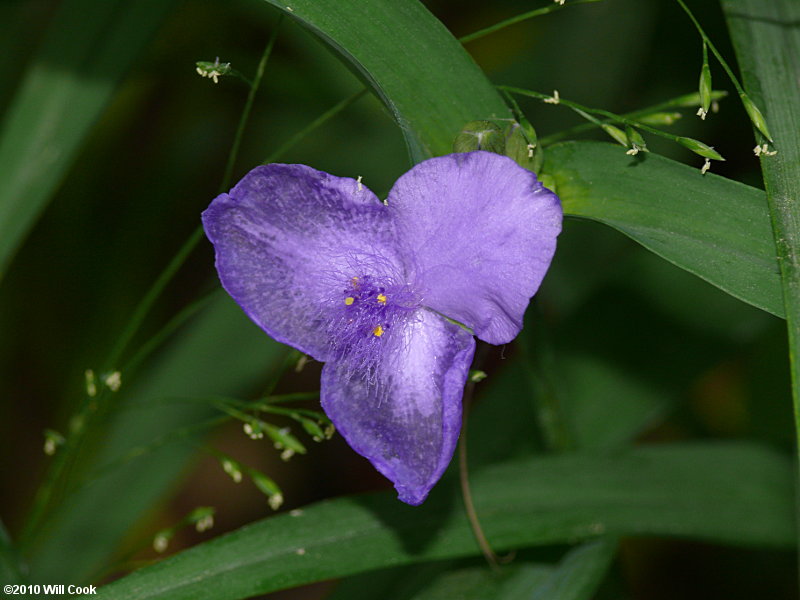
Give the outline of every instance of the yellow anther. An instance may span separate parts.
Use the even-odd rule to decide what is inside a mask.
[[[344,303],[348,306],[352,305],[354,302],[354,298],[352,297],[347,297],[346,299],[345,297]]]
[[[383,327],[380,325],[376,326],[373,331],[374,336],[379,337],[383,335],[384,331]]]
[[[377,295],[377,299],[378,303],[382,304],[386,304],[387,300],[387,297],[383,294],[382,293]]]

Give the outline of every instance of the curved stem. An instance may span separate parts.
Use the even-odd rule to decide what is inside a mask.
[[[483,555],[490,566],[494,570],[499,569],[498,557],[492,549],[484,533],[475,509],[472,497],[468,474],[466,413],[467,413],[465,406],[464,417],[465,415],[458,447],[459,463],[459,478],[462,496],[465,507],[465,511],[474,535]],[[468,390],[475,385],[471,383],[467,387]],[[465,389],[465,396],[467,392]]]
[[[323,113],[301,130],[296,133],[262,161],[262,164],[268,164],[274,162],[295,145],[310,133],[331,119],[362,97],[369,90],[365,87],[349,97],[344,99]]]
[[[708,46],[723,68],[733,84],[740,96],[745,94],[744,90],[733,71],[709,38],[698,21],[693,14],[682,0],[676,0],[681,7],[691,20],[704,42]]]
[[[680,96],[657,104],[621,115],[622,117],[638,121],[640,118],[645,117],[671,109],[686,108],[688,106],[696,106],[699,102],[699,94],[695,93]],[[586,122],[570,128],[544,137],[539,140],[544,147],[577,134],[592,130],[598,127],[596,123]],[[715,90],[712,93],[712,101],[719,100],[727,96],[727,91]],[[603,122],[609,124],[613,124],[614,120],[606,118]]]
[[[590,115],[599,115],[613,122],[629,125],[670,140],[680,143],[680,136],[663,131],[629,117],[616,114],[606,110],[587,107],[572,101],[563,98],[559,98],[558,103],[571,109],[586,117],[586,112]],[[496,86],[501,90],[515,94],[532,97],[543,100],[551,99],[550,95],[530,90],[508,86]],[[595,126],[601,126],[601,121],[591,123]]]
[[[566,5],[557,4],[553,4],[549,6],[529,11],[502,21],[493,25],[459,38],[459,42],[465,44],[488,35],[512,25],[540,16],[554,12],[575,5],[602,1],[600,0],[576,0]]]
[[[492,549],[482,529],[473,500],[469,481],[468,468],[467,441],[468,417],[475,386],[474,381],[469,381],[465,388],[463,399],[462,425],[458,447],[459,481],[466,514],[475,538],[485,559],[493,570],[498,570],[500,561]],[[480,345],[478,354],[483,354],[484,347]],[[481,357],[477,355],[474,365],[480,362]]]
[[[282,13],[277,24],[272,33],[263,52],[255,74],[235,135],[233,144],[228,159],[220,187],[220,193],[227,191],[230,185],[232,174],[243,136],[244,131],[250,115],[256,94],[264,74],[266,66],[278,35],[283,18]]]

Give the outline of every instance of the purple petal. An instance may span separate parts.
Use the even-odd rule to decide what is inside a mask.
[[[332,348],[337,344],[335,326],[352,279],[370,276],[385,283],[406,281],[397,252],[395,228],[389,211],[372,192],[353,179],[336,177],[301,165],[273,164],[252,169],[229,193],[218,196],[202,215],[204,227],[216,250],[216,265],[223,286],[252,320],[277,340],[291,345],[323,362],[337,355]]]
[[[395,215],[402,238],[415,256],[417,273],[415,285],[423,296],[423,304],[470,327],[478,337],[493,344],[510,342],[521,330],[524,311],[548,269],[555,249],[556,238],[561,229],[562,211],[558,197],[539,183],[534,174],[522,168],[509,158],[486,152],[480,151],[433,158],[417,165],[399,179],[389,194],[388,203]]]
[[[381,358],[372,369],[353,369],[345,361],[329,362],[323,369],[321,387],[322,406],[337,428],[353,449],[370,460],[377,469],[395,484],[400,500],[412,505],[421,504],[449,464],[457,441],[461,423],[461,397],[475,347],[474,339],[468,332],[426,309],[420,309],[403,324],[388,331],[379,339],[383,344]]]

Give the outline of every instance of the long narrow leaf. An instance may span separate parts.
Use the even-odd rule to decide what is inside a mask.
[[[765,196],[762,191],[712,174],[702,175],[698,170],[654,154],[627,156],[618,146],[595,142],[569,142],[550,147],[546,154],[545,170],[555,177],[566,215],[602,222],[619,230],[672,263],[699,276],[735,297],[778,316],[784,316],[778,265]]]
[[[418,0],[267,0],[316,34],[346,61],[370,86],[389,109],[403,132],[413,162],[452,151],[453,140],[464,124],[473,120],[509,117],[509,112],[496,91],[459,43]]]
[[[19,557],[13,545],[12,540],[2,521],[0,521],[0,582],[7,584],[18,584],[23,582],[23,578],[22,569],[19,561]]]
[[[600,538],[602,539],[590,542],[569,552],[555,571],[547,579],[530,597],[531,600],[584,600],[592,597],[602,581],[616,553],[617,540],[610,538]]]
[[[761,163],[781,271],[788,331],[796,436],[800,440],[800,90],[798,83],[800,64],[800,3],[795,0],[723,0],[722,4],[725,10],[732,38],[741,67],[745,88],[755,104],[764,110],[777,154],[773,156],[762,155]]]
[[[120,78],[127,71],[174,4],[174,0],[142,0],[135,2],[120,0],[65,0],[55,16],[43,46],[34,59],[5,117],[0,134],[0,280],[14,254],[70,167],[84,141],[110,99]]]
[[[500,572],[492,571],[483,558],[478,561],[470,560],[468,567],[455,561],[440,561],[394,569],[387,569],[355,576],[342,582],[326,600],[409,600],[483,600],[490,598],[501,600],[530,600],[532,591],[546,583],[555,569],[549,564],[526,563],[519,561],[504,566]]]
[[[488,468],[474,477],[473,490],[482,525],[496,550],[580,540],[605,534],[682,536],[722,543],[785,547],[793,544],[793,482],[790,465],[784,458],[747,444],[648,447],[607,457],[574,455],[532,459]],[[391,494],[367,495],[319,503],[304,510],[260,521],[141,570],[99,590],[98,598],[153,600],[230,600],[382,567],[480,554],[463,511],[458,509],[455,490],[441,486],[421,508],[405,507]]]

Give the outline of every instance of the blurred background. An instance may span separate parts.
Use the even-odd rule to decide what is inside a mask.
[[[119,85],[0,284],[0,515],[14,538],[20,533],[50,459],[42,450],[46,427],[64,433],[83,393],[85,369],[99,369],[146,290],[199,224],[199,214],[217,193],[248,87],[231,76],[214,83],[195,74],[195,61],[221,59],[250,78],[278,17],[275,9],[258,0],[176,1]],[[510,347],[487,347],[481,368],[490,375],[476,389],[470,432],[471,468],[516,453],[626,444],[627,439],[608,439],[603,421],[627,418],[633,438],[643,441],[748,437],[789,453],[793,443],[783,322],[732,298],[653,255],[615,231],[590,222],[567,221],[552,268],[529,314],[524,334]],[[272,477],[283,489],[285,510],[332,496],[391,487],[337,437],[319,444],[303,437],[309,452],[284,463],[268,441],[248,439],[238,422],[229,421],[178,444],[142,491],[127,468],[147,470],[154,465],[122,466],[110,489],[151,497],[151,510],[123,509],[96,522],[99,508],[76,500],[31,548],[45,548],[49,534],[64,544],[36,555],[58,577],[58,559],[82,533],[92,538],[95,527],[120,532],[122,545],[99,544],[73,569],[98,582],[158,556],[150,546],[154,533],[177,522],[197,506],[216,506],[216,527],[208,533],[182,529],[170,543],[167,554],[272,513],[264,495],[247,482],[236,485],[204,447],[211,446]],[[621,114],[696,90],[701,58],[701,42],[673,0],[609,0],[574,7],[524,23],[466,45],[492,82],[529,88]],[[256,398],[286,356],[220,295],[177,330],[119,391],[108,427],[122,446],[142,444],[216,413],[207,404],[164,400],[205,395],[236,387],[241,398]],[[641,539],[627,541],[599,598],[719,598],[794,597],[794,557],[788,553],[733,549],[688,542]],[[361,89],[362,83],[308,32],[284,20],[234,169],[234,180],[265,159],[325,111]],[[382,197],[410,165],[401,133],[377,99],[367,94],[287,150],[279,161],[303,163],[337,175],[357,177]],[[9,107],[61,3],[43,0],[4,0],[0,36],[0,113]],[[749,122],[738,103],[728,98],[706,122],[687,111],[673,131],[713,144],[728,160],[713,167],[721,175],[760,187]],[[159,331],[175,313],[217,288],[211,245],[203,241],[174,279],[134,340],[134,350]],[[458,37],[546,3],[527,0],[437,0],[424,3]],[[520,103],[541,137],[581,122],[569,109],[532,101]],[[724,55],[735,62],[717,3],[695,2],[696,14]],[[309,364],[300,373],[291,367],[278,383],[278,392],[318,390],[319,365]],[[699,167],[703,161],[680,146],[648,138],[653,151]],[[543,396],[566,423],[565,431],[548,431],[540,416]],[[322,584],[269,597],[320,598],[332,587]],[[714,64],[715,89],[732,89]],[[580,421],[570,421],[570,406],[583,406]]]

